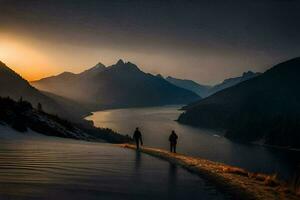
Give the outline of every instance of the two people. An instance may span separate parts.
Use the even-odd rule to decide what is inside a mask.
[[[178,137],[174,130],[173,130],[170,136],[169,135],[170,148],[170,152],[172,152],[176,153],[176,148]],[[140,144],[143,145],[142,135],[139,129],[140,128],[136,128],[135,132],[134,133],[133,138],[135,141],[136,143],[136,147],[138,151],[140,147]]]

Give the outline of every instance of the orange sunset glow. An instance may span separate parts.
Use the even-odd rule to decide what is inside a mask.
[[[29,40],[25,40],[17,37],[13,37],[8,35],[0,34],[0,60],[4,62],[8,65],[14,70],[20,74],[25,78],[29,80],[33,80],[38,79],[45,76],[50,73],[50,74],[55,72],[50,60],[43,52],[36,49],[31,44]]]
[[[0,200],[33,199],[62,200],[70,199],[83,200],[137,200],[141,199],[160,200],[202,199],[207,200],[271,200],[275,199],[300,200],[300,36],[300,0],[233,0],[227,1],[153,0],[0,0]]]

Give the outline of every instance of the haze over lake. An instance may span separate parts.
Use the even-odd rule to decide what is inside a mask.
[[[135,127],[140,127],[142,133],[145,146],[158,147],[158,148],[169,149],[168,137],[174,128],[179,137],[178,152],[207,159],[242,167],[255,172],[278,173],[283,177],[288,177],[292,176],[300,157],[300,152],[281,150],[257,145],[236,143],[222,136],[222,132],[206,129],[197,128],[180,124],[175,121],[183,111],[180,111],[181,105],[175,106],[152,107],[142,108],[115,109],[96,112],[85,119],[93,120],[96,126],[110,128],[118,132],[132,136]]]

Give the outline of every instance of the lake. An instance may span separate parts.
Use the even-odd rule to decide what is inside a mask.
[[[162,160],[155,158],[145,154],[138,153],[132,150],[125,149],[108,144],[96,143],[57,138],[26,137],[9,139],[1,138],[2,132],[0,134],[0,199],[44,200],[49,199],[61,200],[70,199],[74,200],[123,199],[193,199],[208,199],[217,200],[230,199],[230,196],[222,194],[213,185],[197,176],[179,167]]]
[[[175,130],[179,137],[178,147],[177,151],[184,154],[201,157],[207,159],[232,165],[242,167],[254,172],[277,173],[283,178],[288,178],[293,175],[300,161],[300,152],[271,148],[250,144],[244,144],[233,142],[223,137],[221,133],[212,130],[202,129],[180,124],[175,121],[182,111],[178,109],[182,107],[180,105],[176,106],[151,107],[143,108],[133,108],[108,110],[96,112],[86,119],[93,120],[96,126],[110,128],[122,134],[132,135],[136,127],[139,127],[143,135],[144,145],[166,149],[169,149],[168,138],[172,130]]]

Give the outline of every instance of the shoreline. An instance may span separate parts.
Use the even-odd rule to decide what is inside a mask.
[[[87,116],[81,118],[84,120],[87,120],[84,118],[90,117],[88,116],[92,116],[95,114],[93,113],[99,112],[113,110],[130,109],[138,109],[147,108],[164,107],[180,107],[184,104],[166,104],[162,105],[158,105],[142,106],[133,106],[125,107],[127,106],[123,107],[112,107],[102,108],[95,111],[90,111],[88,115],[87,113]],[[175,110],[179,110],[181,109],[177,109]]]
[[[214,184],[221,190],[232,195],[233,199],[254,199],[265,200],[282,199],[286,199],[295,200],[300,198],[295,194],[283,183],[277,180],[275,176],[271,175],[254,173],[249,172],[243,169],[231,166],[224,164],[203,159],[184,155],[171,153],[169,151],[153,148],[143,147],[139,150],[142,152],[170,162],[174,164],[178,165],[186,169],[191,172],[196,174],[210,181]],[[135,145],[127,144],[122,144],[117,146],[129,149],[136,150]]]
[[[190,125],[188,124],[182,123],[177,119],[173,120],[182,125],[183,125],[201,129],[213,131],[221,133],[220,136],[225,138],[231,141],[232,142],[242,143],[243,144],[254,145],[262,147],[280,150],[291,151],[296,152],[300,152],[300,149],[287,147],[284,146],[272,145],[256,142],[240,142],[237,140],[233,140],[225,137],[224,135],[225,130],[223,129],[204,128],[204,127]],[[113,108],[104,108],[96,111],[92,111],[88,114],[83,117],[82,116],[82,120],[87,121],[92,121],[94,124],[93,120],[87,119],[85,118],[91,117],[95,114],[93,113],[99,112],[112,110],[127,109],[151,108],[156,107],[174,106],[182,107],[182,105],[176,104],[166,104],[168,105],[156,106],[151,106],[131,107],[123,107],[117,108],[119,107]],[[182,111],[184,111],[180,108],[176,110]],[[99,127],[95,126],[97,128],[101,128],[103,127]]]
[[[256,141],[252,142],[245,142],[238,140],[231,139],[224,136],[225,135],[224,131],[226,130],[222,129],[206,128],[204,127],[192,125],[180,122],[177,118],[175,121],[180,124],[182,125],[189,126],[194,128],[205,129],[213,131],[216,131],[222,133],[221,137],[223,137],[231,141],[232,142],[234,142],[242,144],[254,145],[262,147],[274,149],[281,150],[297,152],[300,152],[300,148],[295,148],[284,146],[272,145],[259,142]]]
[[[262,144],[254,143],[256,142],[252,143],[250,144],[252,144],[268,148],[280,150],[291,151],[296,152],[300,152],[300,149],[287,147],[275,145]]]

